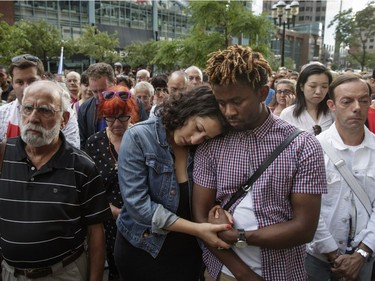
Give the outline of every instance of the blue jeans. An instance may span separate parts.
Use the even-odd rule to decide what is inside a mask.
[[[330,264],[319,259],[307,253],[305,261],[305,268],[307,272],[308,278],[309,281],[335,281],[339,280],[332,274]],[[374,263],[374,258],[364,264],[360,272],[359,277],[361,281],[369,281],[371,280],[373,261]]]

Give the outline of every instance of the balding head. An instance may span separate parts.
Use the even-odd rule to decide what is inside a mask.
[[[47,146],[59,146],[58,142],[60,130],[65,126],[69,119],[69,113],[68,111],[70,98],[68,93],[60,86],[56,82],[45,80],[43,81],[36,81],[25,89],[23,98],[21,111],[22,115],[22,119],[20,123],[21,135],[22,140],[29,146],[37,148]]]
[[[136,81],[137,83],[143,81],[148,82],[150,79],[150,73],[149,71],[145,69],[143,69],[139,70],[136,74]]]
[[[185,93],[188,85],[188,81],[186,73],[182,71],[174,71],[170,76],[167,83],[168,87],[168,91],[170,95],[172,95],[180,93]]]
[[[202,84],[203,80],[203,74],[201,70],[198,67],[194,66],[190,66],[185,70],[185,74],[186,72],[188,78],[189,88],[193,88]]]

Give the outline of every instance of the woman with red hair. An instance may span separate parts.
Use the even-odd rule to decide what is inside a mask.
[[[136,100],[131,94],[128,88],[121,86],[114,86],[101,93],[99,98],[101,102],[98,106],[98,117],[105,120],[107,127],[89,137],[86,143],[86,151],[93,159],[103,179],[109,203],[112,211],[113,219],[106,222],[105,225],[107,262],[109,267],[109,281],[119,280],[118,272],[114,262],[113,253],[117,229],[115,221],[120,211],[123,204],[120,192],[118,180],[118,169],[117,164],[118,154],[122,138],[130,123],[134,123],[138,122],[138,109]]]

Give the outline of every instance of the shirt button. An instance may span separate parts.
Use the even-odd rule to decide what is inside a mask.
[[[34,172],[35,168],[36,167],[31,167],[31,171],[32,169]]]
[[[342,219],[342,222],[345,223],[347,222],[347,219]]]
[[[170,191],[170,195],[171,195],[175,196],[176,194],[176,190],[172,190]]]
[[[343,241],[338,241],[338,242],[340,245],[344,243]]]
[[[34,181],[34,180],[33,176],[30,180],[30,181]]]

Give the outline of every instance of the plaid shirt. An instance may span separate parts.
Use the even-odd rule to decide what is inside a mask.
[[[237,190],[262,163],[281,142],[296,128],[292,125],[270,114],[266,121],[259,127],[252,131],[231,132],[223,137],[217,138],[205,143],[198,147],[195,157],[194,172],[194,182],[204,187],[217,189],[216,198],[223,206]],[[323,153],[320,144],[314,136],[302,131],[267,169],[253,185],[253,196],[254,210],[259,228],[279,223],[287,222],[293,218],[293,214],[290,199],[291,193],[317,194],[327,193]],[[273,249],[261,248],[262,275],[265,280],[276,280],[280,281],[301,280],[307,280],[304,268],[305,245],[284,249]],[[210,274],[216,278],[220,272],[222,265],[217,258],[205,248],[204,259]],[[241,199],[230,208],[231,213],[241,200]]]

